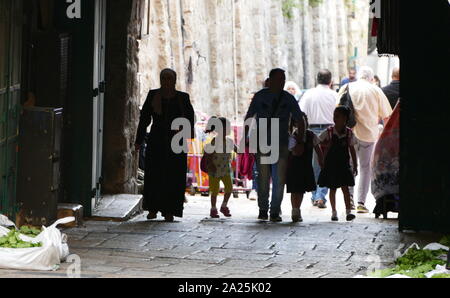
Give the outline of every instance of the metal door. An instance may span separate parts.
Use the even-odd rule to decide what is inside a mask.
[[[6,0],[0,0],[0,212],[9,216],[13,217],[15,213],[16,181],[17,177],[17,153],[19,113],[20,106],[21,56],[21,39],[22,1]]]
[[[94,47],[94,71],[93,86],[94,90],[93,111],[93,138],[92,169],[92,187],[95,193],[95,207],[97,205],[101,195],[102,171],[103,136],[104,101],[105,83],[105,43],[106,21],[106,0],[96,0],[95,7],[95,24]]]

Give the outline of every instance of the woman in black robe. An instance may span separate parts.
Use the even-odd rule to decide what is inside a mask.
[[[173,70],[165,69],[160,74],[161,85],[160,89],[150,91],[141,112],[136,141],[136,150],[140,150],[146,135],[147,127],[152,124],[151,131],[148,138],[145,161],[144,198],[143,209],[149,212],[148,219],[157,219],[157,213],[161,212],[166,221],[171,222],[177,217],[183,217],[183,208],[185,196],[187,165],[187,152],[176,154],[171,147],[172,139],[179,131],[171,130],[172,122],[178,118],[186,118],[190,124],[190,137],[193,137],[194,119],[194,111],[188,94],[175,90],[176,74]]]

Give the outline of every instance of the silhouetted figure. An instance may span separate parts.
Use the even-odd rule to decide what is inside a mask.
[[[280,215],[286,180],[288,157],[289,122],[291,118],[295,120],[302,120],[302,114],[299,106],[294,96],[283,90],[285,86],[286,80],[285,71],[281,69],[275,69],[271,71],[270,75],[268,88],[263,89],[255,94],[245,118],[246,120],[255,117],[257,124],[256,126],[259,137],[263,134],[267,135],[267,140],[271,139],[270,119],[279,119],[279,130],[274,138],[278,138],[279,143],[278,147],[279,157],[276,163],[272,164],[263,164],[260,158],[270,155],[262,153],[258,148],[257,158],[258,178],[258,203],[260,211],[258,219],[263,220],[268,220],[270,211],[270,221],[277,222],[283,221]],[[262,119],[267,119],[269,123],[264,132],[259,122]],[[273,183],[271,200],[269,204],[270,190],[270,182],[271,178]],[[248,137],[249,128],[245,126],[245,136]]]
[[[171,130],[172,122],[178,118],[185,118],[189,120],[191,127],[191,137],[193,136],[194,120],[195,114],[188,94],[175,90],[176,74],[173,70],[166,69],[161,72],[161,89],[151,90],[142,109],[136,140],[136,149],[140,150],[146,134],[147,127],[152,123],[151,131],[148,136],[146,153],[145,170],[144,200],[143,205],[144,210],[149,211],[148,219],[155,219],[160,211],[167,221],[173,221],[174,217],[183,217],[183,205],[185,198],[186,177],[187,169],[187,153],[175,154],[171,147],[172,138],[179,132]]]
[[[387,86],[383,88],[382,89],[384,93],[388,99],[390,103],[392,108],[394,109],[400,97],[400,70],[397,66],[393,71],[392,76],[392,82]]]

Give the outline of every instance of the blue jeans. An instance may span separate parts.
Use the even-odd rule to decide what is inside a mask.
[[[253,166],[253,172],[252,176],[253,176],[252,186],[252,190],[253,190],[257,191],[258,189],[258,174],[257,163],[255,162]]]
[[[280,214],[286,181],[288,158],[289,151],[288,150],[287,145],[284,146],[280,145],[280,154],[278,162],[274,164],[261,164],[260,154],[257,155],[258,179],[258,206],[261,211],[270,211],[270,214],[277,216]],[[271,178],[273,183],[271,203],[269,207],[270,183]]]
[[[317,190],[313,192],[312,193],[312,198],[311,198],[313,202],[320,200],[323,200],[325,204],[327,201],[326,197],[328,193],[328,188],[325,188],[317,186]],[[321,170],[320,166],[318,162],[318,157],[316,152],[314,150],[313,159],[313,167],[316,183],[318,182],[319,177]],[[318,136],[324,131],[326,131],[323,129],[315,128],[311,128],[312,131]]]

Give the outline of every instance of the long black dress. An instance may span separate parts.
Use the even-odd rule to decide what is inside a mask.
[[[152,123],[151,133],[148,136],[148,142],[146,151],[145,166],[144,193],[143,209],[152,212],[161,212],[163,216],[170,215],[177,217],[183,217],[183,213],[184,197],[186,185],[187,163],[187,153],[175,154],[171,147],[172,138],[177,132],[171,130],[171,123],[177,118],[187,118],[191,125],[191,137],[194,126],[194,111],[188,94],[177,91],[175,97],[171,99],[162,99],[162,115],[154,112],[152,102],[159,90],[151,90],[142,109],[136,140],[136,144],[142,144],[145,138],[147,127]]]
[[[303,194],[307,192],[311,192],[316,190],[317,188],[312,164],[314,147],[314,132],[307,130],[307,136],[304,153],[300,156],[294,156],[290,151],[289,158],[287,176],[287,193],[298,193]]]

